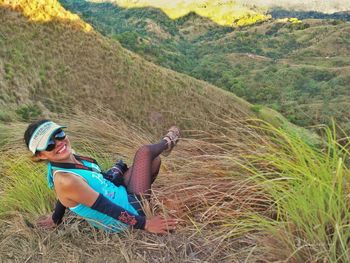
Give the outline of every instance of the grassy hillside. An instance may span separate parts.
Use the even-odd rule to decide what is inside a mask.
[[[0,49],[1,67],[0,83],[1,87],[0,103],[7,106],[2,109],[5,121],[14,111],[26,119],[32,115],[49,112],[53,112],[59,114],[73,112],[78,109],[88,112],[99,112],[105,116],[111,111],[137,124],[142,124],[145,128],[166,126],[173,122],[178,122],[189,128],[196,125],[200,127],[207,125],[201,120],[210,120],[213,115],[243,115],[249,113],[249,107],[243,101],[224,91],[219,91],[211,85],[154,65],[123,49],[119,43],[103,38],[100,34],[93,32],[86,32],[68,24],[51,21],[44,24],[29,22],[26,18],[2,8],[1,13]],[[199,121],[195,124],[187,119],[194,118]]]
[[[272,8],[269,12],[273,18],[285,18],[294,17],[300,19],[332,19],[345,20],[350,21],[350,13],[346,11],[340,11],[333,13],[325,13],[314,11],[307,11],[295,10],[279,8]]]
[[[46,22],[35,21],[7,7],[0,6],[0,101],[1,105],[0,142],[0,260],[6,262],[275,262],[281,261],[304,262],[349,262],[349,231],[348,180],[350,174],[346,162],[349,158],[348,150],[340,146],[329,130],[322,130],[328,136],[322,148],[318,148],[288,126],[280,128],[255,120],[247,120],[257,109],[232,94],[182,74],[155,65],[124,49],[116,42],[104,37],[92,30],[88,31],[79,25],[82,21],[70,21],[53,18]],[[129,165],[138,146],[157,141],[169,125],[174,122],[184,130],[184,137],[170,156],[162,160],[161,172],[153,189],[154,193],[151,207],[146,209],[147,216],[162,214],[185,220],[175,232],[160,237],[135,230],[121,235],[103,233],[92,228],[69,213],[63,225],[56,229],[44,231],[34,225],[40,215],[50,212],[55,198],[53,191],[48,190],[45,180],[46,164],[33,162],[23,144],[22,135],[29,120],[47,115],[68,126],[67,131],[77,152],[97,158],[103,169],[108,167],[121,156]],[[21,1],[21,7],[38,6],[42,0]],[[57,1],[49,1],[56,8],[60,8]]]
[[[123,46],[138,53],[147,59],[158,64],[212,83],[234,93],[255,104],[269,106],[279,111],[291,121],[302,126],[311,126],[320,123],[330,124],[333,117],[349,132],[350,127],[348,112],[350,108],[348,101],[350,77],[350,55],[348,47],[350,23],[339,20],[306,20],[302,22],[295,19],[275,20],[249,27],[240,28],[222,27],[205,18],[192,13],[175,20],[170,20],[161,10],[152,8],[139,8],[127,9],[107,3],[92,3],[84,1],[75,1],[61,0],[65,7],[77,13],[86,20],[93,24],[95,28],[104,34],[119,41]]]

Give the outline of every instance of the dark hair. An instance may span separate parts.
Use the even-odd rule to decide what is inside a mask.
[[[27,128],[24,134],[24,140],[26,144],[27,148],[29,148],[29,143],[32,136],[35,130],[42,124],[46,122],[47,122],[51,121],[47,119],[40,119],[42,120],[38,120],[30,124]]]

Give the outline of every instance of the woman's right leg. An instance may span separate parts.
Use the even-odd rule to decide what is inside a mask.
[[[158,173],[160,165],[160,160],[159,156],[162,152],[168,148],[168,144],[164,139],[160,143],[151,145],[145,145],[140,148],[136,153],[134,159],[133,165],[129,169],[124,176],[125,176],[125,184],[128,192],[138,195],[142,195],[149,199],[150,195],[151,185],[154,180],[154,174]]]
[[[180,135],[180,131],[178,127],[172,126],[164,137],[158,144],[146,145],[142,146],[136,153],[134,159],[133,165],[128,171],[125,176],[125,182],[128,192],[137,195],[144,195],[149,201],[151,192],[151,185],[155,179],[155,176],[158,174],[160,166],[160,160],[159,155],[162,153],[168,155],[176,144],[178,140]]]
[[[160,156],[157,156],[152,162],[151,175],[152,181],[151,179],[151,184],[153,184],[157,177],[158,176],[161,164],[161,160]],[[130,166],[126,173],[124,175],[124,184],[127,186],[129,183],[131,178],[131,174],[132,168],[134,166]]]

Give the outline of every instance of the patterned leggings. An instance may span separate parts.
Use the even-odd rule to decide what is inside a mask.
[[[158,144],[146,145],[139,148],[135,155],[133,164],[124,175],[124,182],[129,193],[144,196],[148,200],[150,199],[151,189],[151,185],[155,180],[159,172],[161,161],[159,156],[162,152],[168,148],[167,142],[165,140],[161,140]]]

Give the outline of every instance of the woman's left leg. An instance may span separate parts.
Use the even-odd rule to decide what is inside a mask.
[[[161,164],[161,159],[159,156],[155,158],[152,162],[152,174],[151,172],[152,177],[151,184],[153,184],[157,177],[158,176]]]

